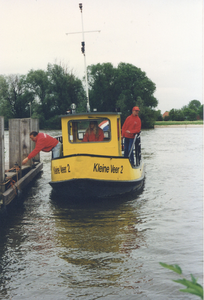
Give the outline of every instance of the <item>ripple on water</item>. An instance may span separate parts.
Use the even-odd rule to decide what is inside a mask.
[[[202,284],[202,129],[165,129],[146,130],[142,132],[142,148],[144,156],[146,174],[144,188],[140,194],[97,202],[91,200],[86,203],[82,201],[59,199],[52,194],[52,190],[48,183],[50,179],[50,154],[42,153],[41,158],[44,164],[43,171],[24,194],[22,202],[8,212],[9,217],[1,228],[0,243],[1,292],[0,299],[94,299],[190,299],[194,299],[193,295],[179,293],[180,286],[170,279],[178,279],[178,275],[158,265],[160,261],[172,264],[176,263],[180,265],[187,278],[191,272]]]

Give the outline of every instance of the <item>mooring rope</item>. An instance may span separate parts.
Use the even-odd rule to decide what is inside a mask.
[[[12,187],[16,195],[17,195],[16,190],[14,186],[15,186],[15,183],[17,183],[17,189],[20,190],[19,187],[18,172],[19,174],[20,168],[16,163],[13,167],[7,170],[5,170],[6,173],[15,171],[16,173],[16,179],[17,179],[16,181],[11,177],[6,176],[7,181],[1,184],[2,185],[7,185],[5,184],[9,183],[8,187]]]
[[[16,189],[14,188],[15,182],[16,184],[15,180],[10,177],[9,176],[9,180],[6,182],[9,182],[10,180],[10,182],[8,186],[9,188],[11,186],[13,189],[16,195],[17,195]]]

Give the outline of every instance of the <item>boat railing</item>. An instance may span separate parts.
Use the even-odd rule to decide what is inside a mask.
[[[64,156],[63,155],[63,140],[62,135],[60,136],[54,136],[54,138],[56,138],[61,144],[61,150],[60,153],[61,151],[60,157]],[[53,157],[52,156],[52,158],[53,158]]]
[[[140,133],[136,134],[134,138],[132,146],[128,155],[129,160],[132,152],[133,152],[134,164],[134,165],[138,166],[140,165],[141,157],[141,144]],[[62,145],[61,156],[63,156],[63,140],[62,135],[61,136],[57,136],[53,137],[56,138]],[[122,139],[122,152],[124,152],[124,139]]]
[[[133,152],[134,165],[138,166],[140,165],[141,157],[141,144],[140,133],[142,132],[139,132],[139,133],[135,135],[132,145],[132,146],[128,155],[129,160],[132,153]]]
[[[57,136],[53,137],[55,138],[60,142],[62,143],[63,142],[62,135],[61,136]]]

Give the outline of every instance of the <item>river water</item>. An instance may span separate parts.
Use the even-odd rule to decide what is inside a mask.
[[[97,202],[91,201],[84,202],[71,199],[61,199],[53,195],[49,184],[50,178],[50,153],[41,153],[41,160],[44,164],[43,171],[23,193],[22,198],[17,200],[15,204],[8,208],[6,219],[1,223],[0,236],[0,299],[22,300],[26,299],[111,299],[163,299],[196,299],[194,295],[180,292],[181,285],[172,281],[172,279],[180,279],[179,275],[161,267],[159,263],[177,264],[182,268],[184,276],[189,279],[191,272],[202,285],[203,267],[203,236],[202,232],[203,218],[202,142],[203,128],[159,128],[158,129],[142,131],[142,151],[146,169],[145,185],[143,191],[139,195],[133,194],[128,196],[101,200]],[[60,133],[56,131],[47,131],[51,135],[55,136]],[[8,132],[5,136],[6,144],[8,139]]]

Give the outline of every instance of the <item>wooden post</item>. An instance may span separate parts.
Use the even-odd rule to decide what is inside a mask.
[[[0,116],[0,209],[3,202],[2,203],[3,199],[2,201],[1,195],[5,190],[5,186],[1,184],[4,182],[5,176],[5,159],[4,150],[5,152],[4,145],[4,117],[2,116]]]
[[[39,119],[32,119],[31,117],[30,122],[30,132],[33,131],[39,132]],[[40,153],[39,153],[35,156],[35,160],[40,162]],[[35,143],[30,140],[31,144],[31,152],[35,147]]]
[[[33,142],[31,144],[30,136],[30,132],[34,130],[38,132],[39,126],[39,120],[37,119],[26,118],[24,119],[10,119],[9,122],[9,168],[12,168],[16,163],[20,166],[21,166],[22,160],[27,157],[30,152],[34,149],[35,145]],[[38,154],[35,158],[36,160],[40,161],[40,157]],[[27,164],[31,166],[32,164],[32,160],[29,160]]]
[[[22,160],[28,156],[28,155],[31,151],[30,136],[29,138],[30,130],[30,119],[28,118],[24,119],[20,119],[20,132],[19,130],[20,138],[19,142],[20,152],[19,157],[20,161],[19,165],[21,166]],[[27,161],[29,162],[26,164],[31,166],[31,161]]]
[[[9,119],[9,168],[11,168],[13,167],[15,163],[18,163],[20,166],[20,159],[21,155],[20,150],[20,119]]]

